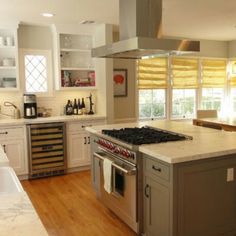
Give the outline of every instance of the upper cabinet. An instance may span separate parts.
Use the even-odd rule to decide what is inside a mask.
[[[93,34],[93,28],[88,27],[79,27],[74,29],[69,29],[65,27],[54,26],[54,46],[56,78],[56,89],[60,90],[71,89],[92,89],[96,88],[95,60],[91,56],[91,50],[93,46],[94,39]]]
[[[15,91],[19,89],[19,85],[18,58],[18,49],[17,30],[18,26],[14,25],[15,26],[1,26],[0,24],[0,91]]]

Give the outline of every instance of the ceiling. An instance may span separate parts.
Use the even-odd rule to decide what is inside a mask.
[[[228,1],[219,0],[163,0],[163,28],[164,35],[168,36],[189,38],[198,39],[223,40],[236,40],[236,0],[226,0]],[[24,23],[28,23],[44,25],[53,23],[78,24],[83,20],[94,20],[98,23],[109,23],[117,26],[119,21],[119,11],[118,13],[119,0],[35,0],[0,0],[0,22],[17,20]],[[39,15],[43,12],[51,12],[56,15],[52,18],[48,19]]]

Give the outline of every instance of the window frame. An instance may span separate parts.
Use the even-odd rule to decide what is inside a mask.
[[[27,94],[34,94],[38,96],[39,97],[52,97],[53,95],[53,78],[52,71],[52,52],[51,50],[39,49],[30,49],[22,48],[18,51],[20,51],[20,79],[22,86],[21,86],[24,93]],[[25,70],[25,56],[28,55],[41,55],[45,56],[46,60],[46,64],[47,82],[47,88],[48,88],[46,92],[27,92],[26,89]]]

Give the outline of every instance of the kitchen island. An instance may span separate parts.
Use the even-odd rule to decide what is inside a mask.
[[[219,235],[236,236],[236,182],[234,176],[236,165],[236,133],[195,126],[184,122],[164,121],[155,121],[151,122],[146,122],[100,126],[86,128],[94,137],[94,141],[98,137],[120,144],[127,148],[133,148],[141,155],[137,156],[142,159],[142,168],[139,168],[142,173],[142,186],[138,193],[139,202],[142,206],[143,211],[139,211],[139,221],[142,221],[142,233],[151,236],[215,236]],[[148,144],[132,147],[132,145],[116,140],[101,133],[102,129],[118,129],[126,127],[141,127],[145,125],[194,137],[192,139],[156,144]],[[99,190],[97,187],[97,192],[99,196]],[[94,177],[99,177],[95,173]]]

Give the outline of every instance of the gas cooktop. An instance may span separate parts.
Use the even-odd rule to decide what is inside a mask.
[[[139,128],[138,127],[132,128],[113,129],[111,130],[102,130],[103,135],[104,134],[112,137],[130,144],[137,145],[146,144],[159,143],[173,141],[177,141],[189,139],[192,139],[192,137],[181,134],[175,133],[169,131],[157,129],[158,128],[153,128],[146,126]]]

